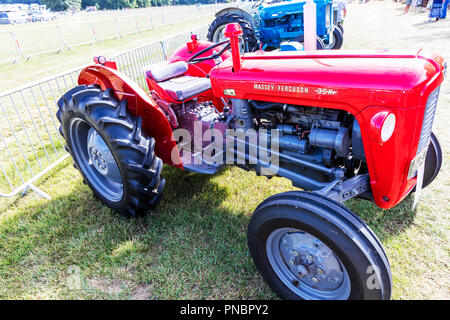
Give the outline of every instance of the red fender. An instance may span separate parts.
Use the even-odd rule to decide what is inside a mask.
[[[95,84],[99,85],[103,91],[110,87],[113,90],[117,98],[121,100],[126,99],[128,103],[128,110],[133,114],[142,117],[143,121],[142,129],[150,136],[154,138],[156,143],[155,150],[156,155],[161,158],[163,162],[181,168],[183,168],[176,143],[172,133],[172,129],[164,111],[157,105],[153,98],[148,95],[138,84],[124,74],[112,68],[100,65],[92,65],[83,69],[79,76],[78,81],[79,85],[86,85]]]

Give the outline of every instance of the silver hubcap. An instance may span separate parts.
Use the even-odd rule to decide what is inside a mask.
[[[226,38],[223,32],[224,32],[226,25],[221,25],[223,26],[219,26],[215,31],[213,37],[213,42],[217,43],[222,41],[226,40]],[[244,53],[246,48],[245,43],[242,37],[240,37],[239,40],[240,48],[240,52],[243,53]]]
[[[95,190],[108,200],[113,202],[117,202],[121,200],[123,196],[123,183],[120,171],[116,161],[108,146],[98,132],[85,121],[76,117],[70,123],[70,137],[72,146],[74,150],[74,156],[80,168]]]
[[[329,247],[320,240],[308,233],[298,229],[286,228],[280,228],[273,231],[269,236],[266,243],[266,252],[270,263],[273,269],[279,278],[290,290],[303,299],[347,299],[351,289],[349,276],[344,266],[340,260]]]

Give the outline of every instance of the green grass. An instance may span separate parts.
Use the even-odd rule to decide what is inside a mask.
[[[53,197],[49,202],[31,193],[22,198],[0,200],[0,298],[11,299],[109,299],[226,299],[269,299],[276,298],[258,274],[251,260],[246,243],[246,228],[251,215],[258,204],[270,195],[293,189],[289,181],[279,178],[267,179],[234,167],[226,168],[213,176],[202,176],[181,171],[171,167],[164,167],[163,174],[167,180],[165,194],[159,206],[149,216],[138,219],[123,219],[96,201],[76,170],[67,161],[42,180],[39,187]],[[394,299],[450,299],[449,244],[450,183],[449,166],[450,135],[447,127],[450,119],[447,107],[450,102],[450,89],[446,80],[442,87],[434,129],[440,140],[444,153],[443,167],[436,181],[424,191],[416,212],[411,210],[412,196],[391,210],[383,210],[364,200],[350,200],[346,204],[366,221],[383,243],[392,266]],[[436,23],[426,23],[426,14],[399,15],[404,6],[389,3],[372,2],[363,5],[355,4],[349,5],[349,14],[345,24],[345,48],[428,48],[443,55],[450,61],[450,21],[443,20]],[[39,65],[32,62],[23,67],[38,69]],[[60,63],[65,61],[63,56],[57,58]],[[111,43],[109,50],[117,44]]]

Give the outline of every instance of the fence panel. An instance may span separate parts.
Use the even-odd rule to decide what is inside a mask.
[[[27,58],[35,55],[58,51],[62,49],[95,42],[128,34],[140,32],[154,28],[211,16],[217,11],[225,6],[223,3],[218,5],[187,6],[155,7],[140,9],[87,13],[63,16],[57,21],[52,22],[38,23],[31,25],[19,25],[11,27],[9,31],[0,31],[0,63],[4,62],[15,61],[22,55]]]
[[[110,39],[113,38],[118,37],[118,35],[115,18],[106,18],[104,19],[98,19],[94,20],[91,24],[92,33],[93,35],[95,31],[95,39],[100,40]]]
[[[8,62],[17,60],[18,59],[20,54],[19,55],[18,49],[16,46],[17,44],[14,33],[11,31],[1,31],[0,34],[0,44],[1,42],[0,51],[0,63]]]
[[[61,25],[61,27],[64,37],[65,44],[70,47],[85,44],[93,43],[95,40],[93,32],[92,24],[89,22],[85,22],[75,21],[72,23]]]
[[[5,92],[0,94],[0,197],[6,197],[13,196],[31,188],[44,197],[49,197],[32,184],[69,156],[64,149],[64,141],[59,132],[59,122],[56,118],[57,107],[56,102],[65,92],[77,85],[77,79],[82,67],[40,81],[31,85]],[[149,44],[114,56],[110,59],[117,62],[119,71],[125,73],[143,88],[147,88],[144,75],[145,66],[164,61],[177,48],[189,40],[191,33],[195,33],[204,39],[207,31],[207,25],[189,32],[181,34],[167,39]]]
[[[58,131],[59,124],[56,118],[57,105],[57,99],[68,90],[77,85],[77,79],[80,68],[36,83],[32,85],[0,94],[0,196],[12,196],[21,192],[25,189],[30,188],[37,190],[33,185],[35,181],[67,157],[64,147],[63,140]]]
[[[63,49],[63,44],[61,40],[57,25],[49,25],[47,26],[42,26],[38,28],[30,27],[22,28],[15,31],[18,43],[20,43],[21,49],[24,56],[28,57],[49,52],[57,51]]]

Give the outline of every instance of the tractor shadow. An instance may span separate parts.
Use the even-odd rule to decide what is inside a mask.
[[[79,266],[85,278],[83,288],[76,297],[113,298],[129,298],[134,296],[133,288],[145,288],[151,299],[206,299],[271,299],[276,298],[257,272],[247,249],[246,231],[250,215],[223,208],[222,204],[230,193],[213,181],[210,176],[189,173],[175,168],[165,167],[163,173],[167,181],[163,197],[158,207],[147,216],[133,219],[124,218],[113,212],[95,199],[88,187],[80,183],[63,195],[17,211],[13,216],[0,220],[0,237],[5,248],[25,242],[27,246],[14,253],[0,252],[0,256],[12,270],[19,264],[23,265],[21,272],[26,275],[24,279],[17,279],[24,296],[31,296],[36,284],[29,279],[47,277],[48,292],[59,291],[62,298],[73,294],[65,287],[64,276],[72,266]],[[108,289],[111,282],[124,284],[124,290]],[[35,266],[47,262],[38,271]],[[127,270],[127,275],[123,276],[123,270]],[[11,205],[16,206],[20,199]]]
[[[413,210],[413,205],[414,195],[410,194],[401,202],[393,208],[386,210],[379,208],[375,203],[360,199],[352,199],[344,203],[344,205],[354,212],[371,228],[383,244],[391,238],[395,237],[402,233],[412,225],[416,216],[416,209]]]
[[[58,290],[63,298],[72,294],[61,282],[70,267],[79,265],[85,278],[85,288],[77,294],[77,298],[132,298],[138,288],[145,288],[149,299],[272,299],[276,297],[259,275],[252,261],[247,248],[246,231],[254,205],[248,205],[245,210],[230,208],[229,203],[233,196],[242,197],[215,182],[225,176],[227,168],[213,176],[194,174],[166,166],[162,172],[167,181],[163,197],[158,207],[146,217],[131,219],[122,218],[95,199],[87,186],[78,184],[62,196],[35,206],[25,207],[13,216],[0,221],[0,234],[3,246],[7,248],[22,243],[27,244],[14,252],[0,254],[9,269],[20,263],[25,279],[17,280],[24,295],[28,297],[33,290],[33,281],[27,279],[42,278],[45,274],[49,292]],[[372,203],[362,200],[351,200],[345,204],[363,219],[383,242],[401,233],[413,223],[415,212],[411,211],[413,198],[410,196],[392,210],[381,210]],[[110,293],[107,285],[111,280],[123,284],[124,290]],[[245,179],[253,179],[254,173],[241,172]],[[34,267],[43,260],[45,264],[39,270]]]

